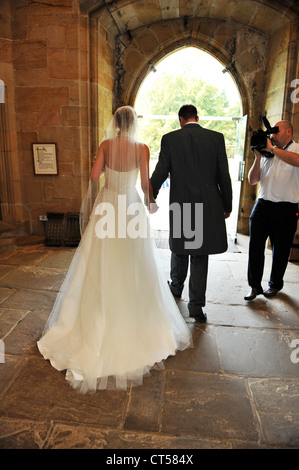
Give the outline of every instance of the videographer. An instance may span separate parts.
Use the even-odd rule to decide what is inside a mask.
[[[277,132],[272,134],[271,139],[267,138],[267,145],[265,150],[271,154],[262,155],[263,151],[254,150],[255,160],[248,174],[249,183],[253,185],[260,183],[257,200],[250,217],[250,231],[248,273],[248,283],[252,290],[243,298],[249,301],[255,299],[258,294],[263,294],[267,297],[273,297],[283,288],[283,279],[288,262],[290,251],[297,225],[299,194],[299,144],[293,141],[293,125],[287,121],[281,121],[274,125],[278,127]],[[265,244],[269,236],[272,248],[272,267],[268,287],[264,292],[261,284],[263,275]]]

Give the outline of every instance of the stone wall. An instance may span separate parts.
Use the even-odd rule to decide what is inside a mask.
[[[6,83],[6,110],[9,116],[9,137],[10,145],[8,159],[12,169],[12,181],[8,183],[13,189],[13,198],[14,216],[9,218],[5,215],[5,227],[11,229],[21,226],[24,233],[44,234],[43,223],[39,221],[39,216],[51,212],[70,212],[79,210],[82,198],[90,170],[91,153],[96,151],[96,146],[99,140],[98,128],[104,128],[112,112],[112,101],[113,79],[111,47],[108,43],[105,32],[101,26],[92,29],[94,35],[90,35],[89,17],[80,12],[76,1],[69,0],[45,2],[32,2],[28,0],[4,0],[0,7],[0,36],[0,78]],[[32,143],[56,143],[57,149],[58,175],[36,175],[34,171],[32,147]],[[100,58],[99,61],[93,57],[94,67],[90,67],[91,58],[90,49],[91,44],[96,45],[96,52]],[[104,122],[96,122],[92,111],[99,108],[104,111],[97,114]],[[1,183],[2,188],[7,185],[6,181]],[[1,225],[4,229],[4,217]]]
[[[290,31],[289,30],[289,25],[276,32],[274,36],[270,38],[269,58],[265,75],[265,101],[264,108],[267,112],[268,119],[272,125],[282,119],[286,75],[287,69],[288,47]]]
[[[298,143],[299,139],[299,106],[291,96],[294,95],[295,89],[292,85],[293,80],[299,77],[299,70],[298,51],[299,41],[298,22],[294,21],[285,25],[274,33],[269,37],[269,50],[267,56],[267,65],[265,70],[264,85],[262,91],[263,99],[260,104],[256,109],[256,121],[255,126],[251,125],[254,130],[262,126],[258,119],[266,112],[270,124],[274,126],[277,121],[284,119],[288,119],[292,121],[294,128],[294,138]],[[248,219],[258,191],[258,185],[253,186],[249,185],[247,178],[248,172],[254,162],[254,157],[252,152],[248,149],[246,161],[245,181],[243,182],[240,206],[239,224],[238,228],[241,233],[248,234]],[[250,121],[254,123],[254,115]]]
[[[7,14],[6,20],[10,25],[9,37],[1,39],[11,47],[10,61],[7,65],[11,70],[10,78],[14,97],[13,102],[9,102],[10,88],[7,93],[10,112],[16,123],[16,137],[17,147],[12,161],[14,177],[14,185],[20,189],[19,198],[14,200],[16,205],[20,204],[26,209],[23,213],[23,219],[31,218],[27,230],[42,234],[43,228],[37,217],[49,211],[72,211],[78,209],[80,198],[81,153],[88,152],[88,125],[87,81],[88,77],[87,46],[87,18],[78,15],[72,5],[72,0],[54,1],[51,5],[20,0],[10,1],[10,18]],[[47,176],[35,175],[33,166],[32,143],[57,143],[58,176]],[[4,72],[1,66],[1,77]]]
[[[98,51],[96,59],[98,73],[98,77],[96,81],[98,90],[97,105],[98,124],[97,125],[98,135],[95,144],[98,145],[104,135],[104,133],[112,117],[113,112],[114,94],[114,74],[115,70],[114,63],[114,48],[115,46],[114,39],[104,28],[100,21],[97,21],[98,41]]]
[[[22,209],[21,207],[22,197],[20,181],[20,171],[18,155],[17,126],[15,111],[14,67],[13,60],[13,49],[11,15],[11,7],[10,2],[0,2],[0,77],[5,86],[5,102],[0,104],[0,112],[1,116],[0,125],[0,137],[1,141],[0,152],[0,187],[1,215],[0,226],[2,230],[8,231],[15,226],[16,219],[20,221],[20,225],[22,225]]]

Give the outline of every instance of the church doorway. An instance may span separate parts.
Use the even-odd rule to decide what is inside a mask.
[[[162,135],[166,133],[179,128],[177,113],[181,105],[188,103],[194,104],[198,110],[200,125],[224,134],[229,165],[233,188],[233,212],[226,222],[229,236],[236,244],[237,238],[237,228],[241,187],[244,175],[244,152],[247,122],[247,116],[243,116],[242,104],[238,89],[230,74],[219,61],[209,54],[198,48],[192,47],[186,47],[172,53],[153,66],[142,83],[137,94],[134,106],[139,117],[140,138],[149,146],[151,155],[150,166],[151,174],[154,169],[158,158]],[[159,233],[161,238],[167,238],[168,220],[169,180],[163,184],[157,199],[159,211],[150,217],[152,228]]]

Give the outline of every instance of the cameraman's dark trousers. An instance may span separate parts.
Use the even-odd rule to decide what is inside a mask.
[[[258,199],[252,211],[249,224],[250,228],[249,256],[248,267],[248,283],[252,288],[256,288],[260,294],[263,292],[261,284],[263,275],[265,246],[267,238],[270,238],[272,250],[272,266],[269,284],[270,287],[280,290],[283,286],[283,278],[288,262],[290,252],[297,226],[298,208],[298,203],[282,202],[274,202],[262,199]]]

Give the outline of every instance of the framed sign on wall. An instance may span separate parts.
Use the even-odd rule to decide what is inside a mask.
[[[58,174],[57,166],[56,143],[47,143],[43,144],[39,143],[32,144],[33,148],[34,169],[35,175],[54,175]]]

